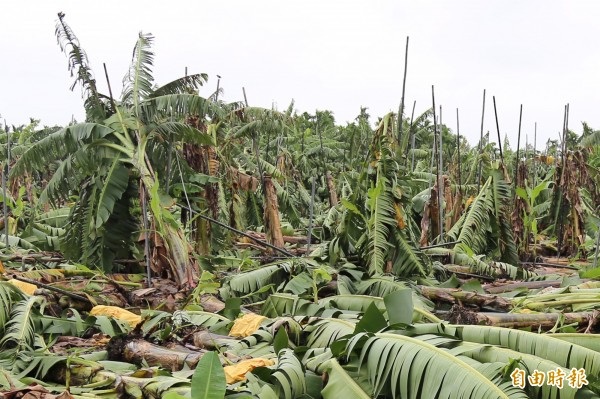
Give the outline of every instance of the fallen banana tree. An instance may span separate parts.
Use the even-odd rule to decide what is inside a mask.
[[[229,336],[215,337],[219,352],[249,351],[266,354],[275,364],[247,368],[243,379],[234,381],[228,378],[226,398],[242,392],[251,397],[262,397],[265,391],[271,391],[279,397],[292,398],[310,392],[326,399],[339,397],[340,391],[354,397],[391,396],[395,394],[410,398],[431,397],[476,397],[485,391],[485,398],[536,397],[542,394],[571,398],[584,394],[593,399],[598,388],[596,376],[600,373],[600,353],[588,347],[585,334],[560,336],[542,335],[523,331],[481,326],[462,326],[434,323],[399,327],[389,325],[384,313],[373,305],[357,318],[328,319],[303,317],[265,319],[254,333],[241,339]],[[72,393],[101,389],[107,393],[122,390],[135,397],[156,397],[172,391],[189,398],[193,384],[192,371],[175,371],[170,375],[158,376],[156,368],[133,371],[127,363],[105,363],[119,372],[107,370],[101,359],[106,358],[106,353],[98,352],[82,360],[72,360],[67,371],[65,359],[56,361],[52,380],[63,383],[69,378]],[[551,386],[527,386],[523,389],[512,385],[504,368],[513,359],[511,371],[518,367],[545,372],[558,368],[587,370],[588,384],[578,389],[565,384],[562,389]],[[133,361],[145,360],[160,363],[168,370],[198,364],[198,359],[211,352],[187,350],[181,347],[167,351],[137,340],[129,340],[123,349],[142,348],[138,353],[129,352]],[[435,384],[396,384],[404,372],[417,373],[421,377],[440,382]],[[307,346],[307,351],[299,357],[289,350],[299,343]],[[230,367],[231,361],[227,356],[220,361]],[[335,355],[331,347],[338,347],[343,350]],[[401,355],[406,351],[414,354],[409,357]],[[415,368],[422,361],[424,368]],[[463,376],[448,380],[452,375]],[[570,357],[562,356],[569,351]]]

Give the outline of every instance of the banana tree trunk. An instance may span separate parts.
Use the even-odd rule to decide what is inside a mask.
[[[107,347],[110,360],[122,361],[135,364],[141,364],[145,363],[152,367],[156,366],[173,371],[182,370],[185,366],[191,369],[195,368],[197,364],[204,354],[211,350],[217,349],[221,354],[221,364],[226,365],[232,362],[239,362],[241,358],[223,350],[219,341],[232,342],[236,342],[238,338],[211,334],[206,331],[201,331],[193,334],[192,337],[194,345],[200,348],[199,350],[193,350],[180,345],[170,348],[159,346],[144,340],[131,337],[116,337],[112,338]]]
[[[330,207],[334,207],[338,205],[338,199],[332,175],[328,171],[327,174],[326,179],[328,190]]]
[[[105,370],[100,364],[95,365],[92,361],[85,364],[73,364],[73,360],[69,370],[69,377],[67,378],[67,368],[64,362],[52,368],[52,369],[44,379],[61,384],[65,384],[68,379],[71,386],[92,385],[96,386],[102,389],[103,397],[160,398],[167,394],[172,392],[187,397],[191,397],[191,384],[184,381],[186,380],[179,380],[177,384],[167,384],[162,380],[156,378],[158,373],[150,370],[146,370],[143,378],[118,373]]]
[[[190,143],[184,143],[183,148],[183,156],[194,171],[212,176],[216,176],[220,165],[214,146],[202,146]],[[194,227],[195,233],[195,248],[197,252],[203,255],[210,255],[210,247],[211,227],[210,223],[197,217]],[[204,191],[203,195],[205,202],[196,204],[202,210],[208,210],[211,217],[218,220],[219,212],[218,200],[219,192],[219,186],[215,183],[207,183],[204,187]],[[209,131],[206,121],[195,116],[189,116],[186,120],[187,124],[205,132]]]
[[[452,195],[450,181],[448,176],[443,176],[444,194],[445,209],[444,213],[445,217],[445,231],[449,231],[454,223],[454,218],[453,211],[455,207],[454,204],[454,198]]]
[[[195,239],[195,249],[200,255],[206,256],[210,254],[210,223],[204,219],[198,218],[194,221]],[[201,210],[205,206],[200,206]]]
[[[455,303],[470,304],[502,311],[506,311],[512,309],[512,303],[508,300],[500,296],[485,294],[480,294],[475,292],[465,291],[458,289],[433,287],[423,286],[419,286],[422,294],[427,298],[433,301],[440,301],[450,303]]]
[[[156,186],[158,182],[155,175],[149,169],[145,167],[145,163],[140,162],[139,168],[141,175],[142,183],[147,190],[149,203],[150,205],[149,209],[154,221],[156,232],[160,237],[165,248],[163,253],[164,259],[169,266],[172,277],[181,288],[190,288],[194,286],[194,281],[197,276],[197,268],[191,256],[191,248],[177,222],[169,210],[165,209],[160,202],[159,192]]]
[[[429,243],[429,230],[431,218],[431,200],[428,200],[425,204],[421,221],[421,233],[419,243],[420,246],[423,247],[427,246]]]
[[[502,313],[480,312],[473,312],[455,305],[451,311],[449,317],[450,322],[456,324],[473,324],[509,328],[531,328],[535,329],[540,328],[547,330],[553,328],[559,320],[564,324],[575,324],[583,326],[588,326],[596,322],[597,318],[592,312],[570,313]]]
[[[451,225],[448,229],[448,230],[459,220],[462,215],[463,209],[463,195],[461,191],[457,189],[457,192],[453,200],[454,206],[453,204],[452,215]]]
[[[192,338],[194,346],[206,350],[221,350],[221,346],[220,342],[225,342],[234,340],[238,339],[233,337],[214,334],[207,330],[203,330],[192,334]]]
[[[166,369],[175,370],[180,370],[185,366],[193,369],[206,351],[178,350],[174,350],[152,344],[142,339],[133,339],[116,337],[111,340],[107,348],[109,353],[109,359],[114,360],[123,361],[135,364],[141,364],[145,362],[150,366],[159,366]]]
[[[278,206],[278,201],[275,188],[270,175],[265,174],[264,177],[265,201],[264,214],[264,222],[267,235],[267,239],[270,244],[282,248],[284,247],[283,235],[281,229]]]
[[[529,242],[530,231],[529,230],[530,226],[525,226],[524,221],[524,214],[530,214],[531,212],[525,200],[517,195],[515,197],[513,212],[511,216],[512,220],[513,237],[514,237],[517,248],[520,254],[527,255],[530,253]],[[515,184],[515,188],[524,187],[527,176],[527,169],[525,163],[520,163],[517,167],[517,171]]]
[[[496,294],[513,291],[515,290],[524,288],[530,290],[545,288],[550,287],[560,287],[563,281],[561,280],[541,280],[543,281],[520,282],[516,282],[498,285],[494,283],[488,285],[484,285],[483,288],[487,293],[492,294]]]
[[[183,155],[187,162],[194,171],[208,175],[212,175],[218,167],[218,163],[214,149],[189,143],[185,143],[183,147]],[[208,255],[210,252],[210,224],[203,219],[197,218],[194,223],[195,250],[202,255]],[[206,201],[195,204],[203,211],[208,210],[212,218],[217,218],[218,211],[216,190],[213,184],[207,183],[204,188],[203,196]],[[188,124],[200,128],[198,121],[188,121]]]

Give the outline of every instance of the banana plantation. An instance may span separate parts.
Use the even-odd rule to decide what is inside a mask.
[[[352,123],[337,124],[331,111],[297,112],[293,103],[284,111],[254,107],[246,101],[224,103],[220,89],[210,93],[207,74],[187,74],[165,83],[153,81],[153,35],[139,33],[123,82],[108,82],[108,93],[99,93],[97,79],[108,80],[106,69],[92,71],[86,53],[61,13],[55,29],[59,47],[66,56],[74,88],[82,92],[85,122],[45,128],[37,122],[0,129],[3,216],[0,220],[0,398],[213,398],[401,398],[405,399],[464,398],[600,398],[600,267],[597,262],[600,237],[600,133],[584,123],[581,135],[569,130],[567,105],[563,129],[555,141],[510,143],[495,132],[482,132],[479,142],[471,146],[455,127],[442,124],[439,105],[417,115],[403,110],[374,118],[364,107]],[[484,117],[493,117],[489,103]]]

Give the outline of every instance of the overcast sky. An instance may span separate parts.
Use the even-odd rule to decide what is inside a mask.
[[[251,106],[286,108],[294,98],[297,111],[332,110],[338,123],[354,120],[361,106],[367,106],[373,119],[399,107],[406,35],[410,40],[406,101],[408,114],[415,99],[417,115],[431,106],[431,85],[435,85],[436,103],[443,105],[443,123],[456,128],[456,108],[460,108],[461,132],[474,144],[479,138],[483,88],[488,92],[485,129],[495,134],[492,95],[496,96],[500,128],[515,148],[520,103],[524,107],[522,144],[527,133],[532,141],[534,121],[538,121],[538,149],[548,137],[556,139],[561,128],[564,104],[570,103],[570,128],[580,133],[582,120],[600,129],[600,22],[600,1],[509,0],[437,1],[316,0],[288,1],[233,0],[164,2],[131,0],[92,2],[91,1],[3,1],[0,29],[0,114],[10,124],[22,124],[33,116],[48,125],[68,123],[72,116],[83,121],[81,90],[69,91],[72,80],[67,71],[67,59],[56,44],[54,33],[57,12],[62,11],[86,51],[102,92],[107,92],[101,64],[106,62],[114,92],[119,93],[139,30],[155,34],[155,79],[160,85],[183,75],[186,65],[190,73],[207,72],[210,80],[200,95],[208,96],[216,87],[216,74],[221,75],[225,101],[241,100],[244,86]]]

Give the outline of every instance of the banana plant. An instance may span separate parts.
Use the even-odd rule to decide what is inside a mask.
[[[503,178],[499,169],[493,169],[490,176],[482,187],[477,197],[472,200],[464,213],[454,226],[448,232],[448,236],[454,241],[458,242],[453,248],[464,253],[485,254],[491,254],[502,262],[518,266],[518,256],[509,221],[508,210],[509,201],[511,197],[510,188]]]
[[[538,233],[538,223],[549,209],[551,204],[550,201],[545,201],[540,203],[538,199],[543,192],[551,187],[552,183],[550,179],[551,173],[547,178],[535,187],[531,187],[526,183],[525,188],[517,187],[515,191],[516,193],[526,204],[522,217],[524,229],[523,234],[524,240],[525,252],[528,253],[529,249],[530,236],[533,236],[533,241],[534,257],[536,256]]]
[[[331,241],[330,248],[340,248],[345,257],[354,253],[358,254],[370,275],[390,273],[403,277],[428,274],[429,268],[428,263],[416,245],[411,225],[411,217],[407,210],[409,206],[408,200],[411,187],[409,180],[399,176],[402,169],[394,155],[394,142],[391,135],[394,115],[388,114],[382,120],[373,137],[367,170],[360,175],[350,196],[341,200],[345,209],[338,230],[338,238]]]
[[[195,270],[182,229],[169,210],[174,203],[159,186],[159,173],[166,169],[164,162],[158,164],[150,151],[158,145],[184,139],[196,144],[210,144],[214,142],[209,135],[193,127],[177,121],[188,115],[207,115],[210,104],[204,98],[184,92],[191,87],[199,87],[206,79],[205,75],[194,75],[179,79],[158,88],[153,88],[152,65],[154,56],[150,49],[153,36],[140,33],[133,55],[131,66],[124,80],[124,87],[119,104],[111,97],[105,109],[106,118],[68,126],[45,137],[26,150],[16,163],[10,175],[14,178],[29,172],[44,170],[49,163],[58,162],[59,166],[40,195],[41,199],[53,202],[76,194],[77,199],[72,209],[62,243],[65,255],[75,260],[109,270],[116,256],[126,256],[130,253],[135,231],[139,229],[139,220],[134,213],[138,190],[145,190],[150,204],[149,210],[157,233],[164,243],[169,274],[182,286],[192,286]],[[99,98],[106,98],[98,94],[85,58],[78,58],[73,55],[82,54],[74,35],[60,16],[56,34],[70,49],[70,69],[78,71],[78,81],[88,95],[86,105],[90,115],[97,115]]]

